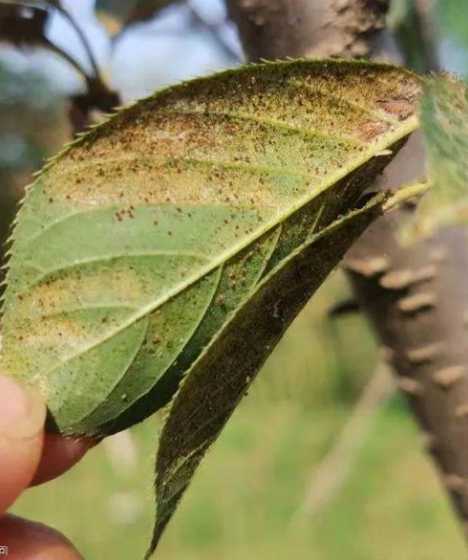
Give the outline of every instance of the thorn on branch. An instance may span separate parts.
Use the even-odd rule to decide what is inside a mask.
[[[430,265],[414,271],[409,269],[396,270],[384,275],[380,280],[381,287],[391,290],[405,290],[413,285],[431,280],[435,278],[437,271],[436,267],[434,265]]]
[[[444,389],[448,389],[454,385],[458,382],[462,380],[465,375],[465,368],[462,366],[452,366],[436,371],[433,375],[433,381],[438,385]]]
[[[432,344],[413,349],[406,352],[406,356],[409,362],[413,365],[421,365],[429,363],[439,356],[442,350],[443,346],[441,343],[434,343]]]
[[[409,377],[401,376],[397,381],[397,385],[400,390],[406,394],[415,397],[419,396],[424,393],[424,389],[422,383],[414,379]]]
[[[423,311],[428,310],[435,307],[437,299],[435,293],[431,293],[421,293],[409,296],[401,299],[398,303],[398,309],[402,312],[406,314],[414,314]]]
[[[376,257],[364,259],[350,258],[345,261],[344,266],[351,271],[361,276],[369,278],[385,273],[390,267],[390,260],[385,256]]]

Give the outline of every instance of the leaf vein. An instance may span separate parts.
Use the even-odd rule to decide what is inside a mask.
[[[172,289],[157,297],[146,305],[116,328],[108,332],[91,346],[75,354],[72,359],[117,335],[146,315],[163,305],[168,301],[196,283],[202,278],[228,260],[236,254],[301,208],[313,198],[365,163],[381,150],[403,138],[415,129],[418,121],[416,116],[410,118],[397,129],[382,135],[375,143],[369,145],[368,150],[359,153],[351,164],[332,173],[322,183],[321,187],[317,192],[309,193],[300,198],[282,215],[267,223],[239,243],[219,254],[212,261],[182,282],[175,284]]]

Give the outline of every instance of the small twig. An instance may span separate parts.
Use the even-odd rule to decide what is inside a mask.
[[[45,48],[58,55],[71,65],[85,80],[87,92],[83,94],[79,94],[71,97],[70,111],[69,115],[73,130],[74,135],[86,129],[89,124],[89,118],[90,112],[94,109],[98,109],[107,114],[120,104],[120,96],[115,92],[109,89],[107,86],[99,77],[89,76],[83,67],[71,56],[65,51],[53,43],[46,37],[42,37],[40,45]]]
[[[70,118],[74,133],[74,135],[86,129],[89,124],[89,118],[90,114],[93,109],[98,109],[105,113],[109,112],[120,104],[120,96],[109,88],[101,77],[100,71],[91,47],[85,35],[75,20],[69,12],[63,8],[59,1],[53,4],[58,11],[70,24],[77,33],[89,59],[92,69],[91,75],[84,69],[82,65],[63,49],[55,44],[45,37],[41,37],[41,45],[44,47],[57,54],[72,66],[85,80],[87,92],[83,94],[76,95],[71,97]]]
[[[229,58],[236,62],[242,62],[238,52],[235,51],[224,38],[218,24],[213,24],[205,20],[189,2],[188,5],[192,20],[195,24],[199,25],[209,32],[220,48],[226,55]]]
[[[68,53],[60,47],[50,41],[47,37],[43,37],[42,42],[42,46],[61,57],[75,69],[87,82],[91,79],[84,68]]]
[[[311,475],[303,504],[293,517],[294,522],[300,517],[313,515],[336,497],[346,481],[357,459],[359,452],[365,443],[366,437],[371,428],[377,413],[383,405],[395,391],[395,386],[389,366],[382,361],[371,376],[369,381],[335,444]]]
[[[73,17],[64,7],[57,3],[56,7],[57,11],[65,18],[72,27],[78,36],[87,56],[93,71],[95,77],[102,81],[100,75],[100,71],[98,65],[91,47],[89,42],[86,36],[81,28]]]

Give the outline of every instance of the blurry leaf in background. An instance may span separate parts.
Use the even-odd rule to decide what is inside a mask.
[[[133,24],[146,21],[156,16],[159,11],[173,4],[180,3],[181,0],[96,0],[95,7],[97,15],[111,36],[116,36],[126,27]]]
[[[468,4],[467,0],[437,0],[436,5],[438,19],[440,22],[443,32],[459,44],[459,46],[468,49]],[[468,70],[468,63],[467,65],[467,72]]]
[[[36,168],[42,163],[45,153],[50,151],[49,145],[57,145],[58,140],[63,141],[64,133],[57,129],[57,121],[61,120],[61,112],[63,108],[63,103],[61,98],[51,90],[50,84],[41,75],[31,72],[15,72],[8,66],[0,63],[0,116],[1,120],[0,141],[2,148],[0,152],[0,165],[1,169],[14,170],[22,169],[25,165]],[[18,139],[12,142],[13,137]]]
[[[468,91],[466,83],[450,77],[443,78],[437,77],[428,80],[425,94],[422,104],[422,125],[425,135],[428,154],[429,168],[429,175],[432,186],[430,195],[424,199],[421,210],[422,216],[427,222],[425,227],[430,226],[429,220],[434,220],[437,226],[439,220],[453,222],[461,221],[466,223],[466,206],[468,199]]]
[[[2,148],[0,152],[0,263],[5,247],[5,242],[18,202],[22,198],[25,185],[31,182],[31,174],[41,166],[46,156],[59,148],[68,137],[68,126],[65,120],[62,99],[51,91],[50,86],[46,80],[37,74],[30,72],[16,72],[4,64],[0,64],[0,144]],[[3,268],[0,272],[0,283],[3,276]]]
[[[7,4],[0,2],[0,41],[5,41],[16,46],[36,46],[43,45],[44,41],[46,26],[49,14],[48,11],[40,7],[28,7],[7,3]]]
[[[437,70],[440,66],[439,56],[436,39],[435,26],[432,9],[429,9],[429,4],[423,3],[418,0],[392,0],[387,20],[388,26],[394,34],[402,55],[404,64],[411,69],[419,73],[424,73]]]

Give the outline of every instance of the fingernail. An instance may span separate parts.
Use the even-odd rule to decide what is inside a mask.
[[[15,439],[28,439],[36,436],[43,428],[45,420],[46,408],[41,398],[38,394],[33,393],[30,389],[23,386],[8,376],[0,375],[0,438]]]

